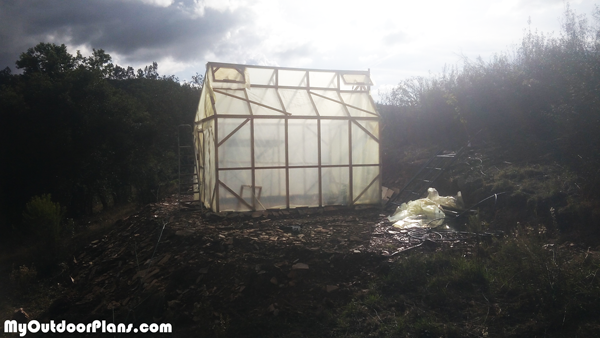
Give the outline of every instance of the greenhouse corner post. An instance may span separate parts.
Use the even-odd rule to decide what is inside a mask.
[[[215,185],[214,189],[213,196],[215,196],[211,202],[211,207],[214,200],[216,212],[220,212],[220,205],[219,201],[220,197],[219,189],[220,191],[219,162],[219,145],[218,147],[219,139],[218,124],[219,118],[215,103],[211,95],[211,101],[213,109],[214,125],[214,141],[215,163],[214,162],[215,169]]]
[[[378,141],[379,163],[379,196],[383,201],[383,195],[382,197],[383,189],[383,175],[382,162],[383,158],[382,153],[383,153],[381,148],[382,146],[382,124],[380,119],[377,124],[378,130]],[[375,110],[377,106],[374,101],[370,93],[371,86],[369,84],[367,87],[367,91],[369,99]],[[371,77],[370,68],[367,69],[369,80]]]
[[[255,211],[257,210],[256,182],[256,178],[255,176],[256,172],[255,163],[255,136],[254,129],[255,127],[254,118],[250,103],[247,101],[249,107],[250,117],[250,141],[251,145],[250,149],[251,155],[250,153],[251,167],[251,182],[252,210]],[[247,98],[246,90],[244,90],[246,97]]]
[[[290,207],[290,179],[289,174],[290,170],[289,159],[289,115],[279,92],[279,70],[275,68],[275,87],[278,99],[284,112],[284,116],[285,144],[285,171],[286,187],[285,185],[286,193],[286,208],[289,209]]]
[[[309,93],[309,99],[314,110],[316,115],[317,121],[317,136],[318,156],[317,160],[318,166],[318,179],[319,201],[319,207],[323,207],[323,202],[322,179],[322,158],[321,160],[322,152],[322,148],[321,141],[322,143],[321,126],[321,116],[312,96]]]
[[[349,144],[348,153],[349,180],[348,193],[348,205],[350,206],[354,205],[354,196],[353,185],[354,181],[353,172],[353,162],[352,153],[353,149],[352,138],[352,126],[353,118],[348,108],[340,94],[341,86],[341,78],[340,73],[337,73],[338,81],[338,95],[339,99],[343,104],[342,106],[344,110],[348,117],[348,146]]]

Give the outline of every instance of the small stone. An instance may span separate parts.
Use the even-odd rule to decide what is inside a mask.
[[[340,287],[333,285],[327,285],[326,287],[326,291],[329,292],[331,292],[336,290]]]
[[[297,263],[292,266],[292,270],[308,270],[309,268],[309,266],[307,264],[303,263]]]

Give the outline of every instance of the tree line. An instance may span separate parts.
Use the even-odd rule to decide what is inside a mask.
[[[196,75],[191,83],[180,83],[175,76],[159,76],[157,62],[138,70],[113,64],[111,56],[101,49],[95,50],[90,57],[69,54],[65,45],[41,43],[21,54],[15,64],[22,74],[13,74],[8,67],[0,72],[0,135],[1,141],[0,208],[0,230],[7,239],[22,232],[22,214],[28,201],[35,197],[50,194],[53,200],[66,208],[66,216],[75,217],[92,214],[95,206],[107,207],[133,202],[145,202],[157,200],[160,190],[174,180],[177,169],[177,129],[179,124],[192,124],[197,106],[202,82],[201,76]]]
[[[402,81],[392,90],[383,94],[379,107],[387,126],[395,126],[382,132],[391,145],[422,142],[450,145],[457,149],[485,135],[486,140],[500,144],[515,155],[525,159],[547,156],[547,160],[565,165],[581,178],[583,196],[600,198],[597,187],[600,182],[600,68],[600,11],[597,6],[590,19],[585,15],[578,15],[566,4],[561,28],[557,36],[549,36],[531,29],[527,29],[520,44],[512,51],[495,55],[490,61],[465,59],[462,67],[452,67],[435,76],[410,78]]]

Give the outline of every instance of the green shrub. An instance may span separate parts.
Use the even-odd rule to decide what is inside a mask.
[[[63,251],[61,240],[63,236],[72,231],[72,222],[63,222],[66,208],[62,208],[58,202],[52,202],[50,193],[39,196],[34,196],[27,204],[22,216],[25,233],[32,241],[35,245],[32,252],[32,258],[42,275],[52,272],[55,268],[57,262],[61,259]]]
[[[63,229],[63,225],[62,221],[65,211],[65,210],[61,208],[59,203],[52,202],[50,193],[39,196],[34,196],[27,204],[24,212],[23,213],[23,223],[28,234],[37,238],[54,243],[57,243],[60,239],[61,233]]]

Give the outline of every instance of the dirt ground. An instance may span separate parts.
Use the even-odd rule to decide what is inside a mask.
[[[117,322],[143,322],[172,323],[175,333],[186,335],[194,332],[201,336],[215,336],[227,332],[227,336],[306,336],[323,330],[318,324],[320,314],[329,309],[344,305],[355,296],[367,292],[372,278],[406,250],[432,250],[465,242],[460,234],[441,231],[403,230],[393,228],[381,208],[317,208],[242,214],[214,214],[187,207],[179,208],[175,197],[164,202],[148,205],[139,212],[117,222],[108,234],[92,242],[73,256],[64,272],[59,285],[61,295],[37,320],[67,319],[73,322],[87,322],[99,319]]]
[[[206,330],[207,336],[232,321],[246,321],[258,316],[288,316],[317,311],[341,296],[359,292],[368,287],[369,273],[387,259],[382,253],[389,253],[389,243],[377,248],[370,245],[373,232],[386,220],[378,209],[351,210],[319,209],[267,212],[259,215],[220,217],[214,214],[203,214],[197,210],[178,210],[177,201],[171,200],[148,206],[138,213],[118,222],[113,230],[103,238],[92,242],[81,252],[73,258],[65,283],[65,294],[43,316],[50,318],[70,318],[84,321],[115,316],[118,321],[130,321],[134,319],[151,319],[157,322],[172,322],[177,330]],[[212,324],[210,329],[201,326]]]
[[[54,281],[52,303],[34,316],[39,321],[63,319],[73,322],[87,322],[104,319],[116,323],[172,323],[174,336],[226,337],[305,337],[344,336],[344,332],[336,332],[335,317],[355,299],[368,294],[374,282],[388,271],[393,262],[413,253],[456,249],[468,257],[480,236],[498,236],[502,233],[469,232],[439,229],[398,230],[386,219],[393,211],[388,208],[306,208],[248,213],[206,213],[195,207],[179,207],[175,195],[161,202],[147,205],[137,212],[116,222],[104,236],[94,238],[84,247],[76,251],[63,266],[63,272]],[[494,157],[495,163],[475,148],[462,157],[437,187],[444,194],[455,194],[458,187],[471,205],[480,198],[495,192],[499,182],[510,186],[513,180],[523,180],[521,171],[512,170],[513,163]],[[393,158],[414,158],[401,168],[388,163],[398,177],[411,177],[428,156],[406,152]],[[519,214],[507,221],[503,217],[520,204],[499,202],[487,215],[496,215],[486,225],[500,229]],[[527,173],[530,184],[522,187],[539,187],[553,173],[544,166]],[[383,183],[398,190],[407,179],[395,179],[386,173]],[[502,197],[507,201],[528,197],[526,188],[519,188],[514,194],[507,193]],[[534,205],[549,210],[541,198]]]

